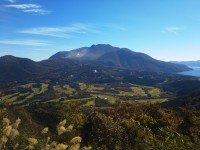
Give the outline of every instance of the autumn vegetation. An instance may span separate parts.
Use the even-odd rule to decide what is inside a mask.
[[[36,104],[23,107],[11,108],[7,106],[1,108],[0,118],[1,136],[0,149],[20,149],[29,149],[58,150],[67,149],[74,150],[78,149],[111,150],[115,149],[118,150],[149,149],[160,150],[177,150],[181,149],[186,150],[197,150],[200,146],[200,112],[197,110],[182,108],[162,108],[159,104],[143,103],[124,103],[114,104],[108,108],[82,107],[81,102],[70,102],[66,103],[48,103],[37,105]]]

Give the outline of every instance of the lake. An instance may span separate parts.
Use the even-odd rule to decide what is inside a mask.
[[[188,75],[193,76],[200,77],[200,67],[194,67],[188,66],[193,69],[193,70],[181,72],[177,74]]]

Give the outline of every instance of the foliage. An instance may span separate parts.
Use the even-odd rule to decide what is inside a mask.
[[[53,147],[54,149],[57,147],[66,149],[66,148],[70,149],[70,145],[74,145],[71,149],[79,148],[86,149],[91,147],[83,147],[91,145],[93,149],[100,150],[131,150],[135,149],[142,150],[150,149],[154,150],[197,150],[200,146],[200,111],[186,108],[178,108],[174,109],[168,108],[162,108],[159,104],[145,103],[121,103],[109,104],[109,107],[98,107],[85,105],[89,101],[70,101],[63,103],[59,102],[55,103],[36,103],[23,107],[10,107],[9,103],[3,103],[5,108],[0,108],[0,119],[9,118],[11,123],[7,124],[8,128],[2,125],[0,120],[1,136],[4,142],[8,139],[6,146],[7,149],[12,148],[18,145],[18,149],[33,149],[33,148],[37,149]],[[13,142],[11,139],[10,134],[6,134],[6,131],[14,128],[13,123],[19,118],[23,121],[18,128],[19,134]],[[3,148],[6,144],[1,144]],[[83,88],[87,88],[86,84]],[[76,135],[80,135],[81,139]]]
[[[34,137],[30,137],[30,135],[28,135],[26,139],[20,140],[20,139],[24,138],[23,132],[21,136],[21,134],[18,130],[18,128],[21,122],[21,119],[18,118],[12,125],[10,121],[8,118],[3,118],[0,135],[0,150],[4,150],[15,149],[13,150],[19,149],[23,149],[32,150],[36,149],[45,150],[80,150],[91,150],[91,147],[86,147],[80,148],[80,144],[82,139],[81,137],[77,136],[71,139],[71,141],[67,144],[65,140],[64,143],[59,143],[56,141],[51,141],[51,138],[47,135],[48,133],[48,127],[45,127],[41,132],[40,136]],[[66,124],[66,120],[62,120],[57,126],[57,132],[58,136],[65,133],[66,132],[70,132],[73,130],[73,126],[71,125],[67,127],[65,126]],[[27,144],[24,144],[24,140],[28,141],[26,142],[25,143]],[[20,137],[19,138],[19,139],[16,138]],[[46,141],[45,139],[46,137]]]
[[[103,114],[98,112],[94,112],[90,114],[87,118],[82,130],[82,135],[85,144],[91,144],[94,149],[106,149],[110,150],[114,148],[115,149],[122,149],[126,150],[139,149],[144,150],[142,149],[177,150],[181,149],[186,150],[198,149],[199,145],[199,136],[195,136],[196,140],[194,140],[193,136],[195,133],[200,131],[199,126],[197,123],[197,118],[200,119],[200,117],[196,117],[194,121],[196,123],[193,127],[197,130],[190,130],[190,134],[185,134],[184,132],[180,132],[180,127],[184,123],[180,120],[184,118],[183,112],[177,111],[182,115],[175,115],[176,110],[171,110],[160,108],[159,106],[151,104],[122,104],[114,106],[109,112]],[[185,129],[190,128],[190,125],[186,125],[186,127],[182,127]],[[180,121],[175,125],[175,121]]]

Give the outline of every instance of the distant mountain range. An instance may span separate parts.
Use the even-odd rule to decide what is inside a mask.
[[[50,60],[55,59],[66,59],[66,58],[83,62],[92,62],[90,63],[95,64],[113,67],[128,69],[139,71],[155,72],[159,72],[172,73],[190,70],[191,69],[185,66],[185,65],[170,63],[162,61],[157,60],[143,53],[141,53],[135,52],[126,48],[122,48],[114,47],[110,45],[100,44],[96,45],[92,45],[91,47],[84,47],[69,51],[59,52],[49,58]]]
[[[120,78],[123,76],[120,70],[129,70],[138,72],[174,73],[183,71],[190,70],[190,68],[184,65],[180,64],[175,64],[156,60],[145,54],[141,53],[134,52],[130,50],[125,48],[121,48],[113,47],[110,45],[98,44],[100,45],[93,45],[90,47],[85,47],[74,50],[62,52],[59,52],[52,56],[47,60],[36,62],[29,59],[24,58],[20,58],[12,56],[6,56],[0,57],[0,81],[13,81],[17,80],[19,81],[24,79],[35,80],[39,78],[44,80],[49,79],[53,80],[56,79],[62,79],[63,77],[76,76],[77,80],[80,79],[87,80],[90,76],[91,80],[94,76],[99,79],[97,80],[107,79],[111,80],[113,76],[117,78],[118,74]],[[98,76],[93,74],[96,68],[98,72]]]
[[[200,67],[200,60],[196,60],[198,61],[171,61],[171,63],[180,64],[181,64],[191,67]]]

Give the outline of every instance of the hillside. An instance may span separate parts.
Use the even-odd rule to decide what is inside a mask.
[[[195,90],[194,90],[186,95],[182,96],[180,96],[170,101],[165,102],[161,105],[164,107],[175,107],[175,108],[179,107],[192,109],[196,110],[200,110],[200,89],[198,88]]]
[[[143,53],[141,53],[135,52],[126,48],[122,48],[114,47],[110,45],[100,44],[96,45],[92,45],[91,47],[85,47],[69,51],[63,52],[59,52],[49,58],[50,60],[55,59],[69,59],[78,60],[83,62],[88,61],[86,62],[91,62],[92,64],[96,64],[106,66],[110,66],[120,68],[129,69],[138,71],[155,72],[159,72],[172,73],[190,70],[187,66],[179,64],[175,64],[157,60]]]
[[[3,82],[10,81],[10,80],[14,81],[15,80],[23,80],[24,78],[33,77],[39,74],[40,72],[40,74],[46,70],[42,67],[42,66],[35,62],[29,59],[24,58],[20,58],[8,55],[6,56],[0,57],[0,81]]]

